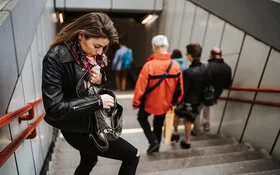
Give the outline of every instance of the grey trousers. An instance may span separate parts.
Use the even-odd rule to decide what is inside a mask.
[[[194,123],[194,125],[193,132],[198,133],[196,134],[202,133],[201,126],[204,124],[208,124],[210,127],[210,106],[205,106],[205,104],[202,108],[202,111],[201,109],[200,113],[196,119]]]

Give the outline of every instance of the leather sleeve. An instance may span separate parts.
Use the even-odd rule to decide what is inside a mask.
[[[43,60],[42,83],[42,94],[44,106],[47,114],[46,116],[48,120],[54,121],[69,120],[73,118],[80,117],[85,117],[91,114],[96,110],[100,109],[103,107],[101,99],[99,95],[94,95],[86,97],[78,98],[67,100],[64,99],[63,84],[63,76],[66,72],[63,72],[62,66],[57,57],[57,55],[53,55],[47,54]]]

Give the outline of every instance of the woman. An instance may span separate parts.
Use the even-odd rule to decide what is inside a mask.
[[[184,94],[182,101],[177,105],[177,109],[176,110],[175,108],[175,113],[178,117],[183,118],[184,118],[185,132],[185,141],[181,141],[180,144],[181,148],[186,149],[192,148],[191,147],[190,141],[191,127],[192,123],[193,123],[198,115],[199,115],[201,108],[203,93],[203,89],[207,80],[205,78],[206,66],[200,62],[200,58],[202,49],[200,45],[197,43],[193,43],[186,46],[187,52],[187,57],[188,59],[191,63],[190,67],[183,72]],[[181,104],[186,104],[184,108],[184,109],[188,110],[188,115],[182,114],[178,109],[179,109],[179,105],[183,105]]]
[[[107,57],[102,53],[109,43],[118,43],[118,35],[113,23],[107,15],[102,13],[90,13],[81,17],[64,27],[58,34],[55,40],[52,44],[43,61],[42,88],[44,106],[46,111],[45,120],[51,125],[60,129],[64,137],[69,144],[80,152],[80,162],[75,171],[75,175],[84,175],[89,174],[98,161],[97,156],[101,156],[114,159],[122,160],[122,164],[119,171],[120,175],[132,175],[136,173],[136,169],[139,161],[139,154],[136,148],[120,137],[115,141],[111,142],[108,150],[103,152],[98,150],[94,143],[89,138],[89,128],[90,126],[89,117],[93,115],[95,111],[103,108],[110,109],[114,104],[114,98],[108,94],[98,95],[90,93],[89,90],[96,89],[104,84],[106,81],[105,69],[107,65]]]
[[[183,72],[186,68],[185,64],[184,59],[182,56],[182,54],[180,50],[176,49],[175,49],[172,51],[171,58],[179,63],[182,71]]]

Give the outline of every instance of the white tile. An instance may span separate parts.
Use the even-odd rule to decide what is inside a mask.
[[[232,77],[234,74],[234,73],[236,66],[237,61],[239,54],[234,54],[230,55],[223,55],[224,61],[225,62],[231,67],[232,73]]]
[[[170,40],[170,45],[169,47],[171,52],[174,49],[179,49],[179,44],[181,36],[181,30],[183,22],[184,11],[185,3],[187,1],[183,0],[177,0],[175,10],[176,8],[176,14],[175,12],[173,22],[172,24],[173,28]]]
[[[194,24],[191,37],[191,42],[197,42],[202,45],[205,33],[206,28],[207,20],[209,13],[202,9],[203,8],[197,7],[196,10],[194,22]]]
[[[135,10],[133,9],[142,10],[153,10],[154,8],[154,1],[156,0],[140,0],[142,1],[136,0],[112,0],[112,7],[113,11],[115,9],[124,9]],[[74,1],[76,0],[72,0]]]
[[[248,124],[246,130],[244,137],[244,141],[248,141],[252,143],[254,146],[265,149],[269,152],[277,135],[279,130],[279,126],[280,120],[279,116],[280,110],[278,107],[273,107],[258,105],[254,105]],[[278,153],[280,153],[279,151],[278,149]]]
[[[23,87],[25,99],[26,100],[25,103],[29,103],[34,101],[35,99],[35,89],[34,85],[33,70],[32,65],[30,52],[29,51],[25,62],[25,63],[23,67],[22,73],[22,77]]]
[[[183,54],[187,51],[186,50],[185,46],[190,43],[190,40],[192,28],[194,19],[195,11],[196,6],[191,3],[188,1],[186,1],[185,4],[185,10],[182,25],[182,29],[180,35],[181,35],[180,40],[180,42],[179,47]]]
[[[240,58],[233,83],[233,86],[252,87],[257,87],[268,55],[269,50],[269,46],[268,46],[261,42],[247,35],[245,39]],[[243,98],[252,98],[252,96],[251,95],[247,96],[241,92],[243,94],[238,96],[243,96]],[[237,94],[240,92],[235,92]]]
[[[101,0],[103,1],[97,0],[78,0],[80,1],[74,0],[69,0],[65,1],[66,3],[66,8],[77,9],[81,9],[79,8],[86,9],[110,9],[111,7],[110,8],[111,2],[111,0]]]
[[[203,49],[201,57],[201,61],[205,63],[206,63],[209,58],[209,54],[211,49],[214,47],[219,47],[223,30],[223,29],[225,22],[219,18],[213,15],[210,15],[209,18],[207,26],[205,38],[203,46]]]
[[[42,64],[40,59],[39,52],[37,45],[37,43],[39,39],[37,38],[37,34],[35,34],[32,42],[30,50],[31,54],[31,59],[33,72],[35,87],[35,99],[37,99],[41,97],[41,64]]]
[[[223,52],[223,55],[231,54],[235,54],[240,52],[240,50],[242,42],[244,36],[244,32],[238,29],[227,23],[226,23],[223,36],[221,47]]]

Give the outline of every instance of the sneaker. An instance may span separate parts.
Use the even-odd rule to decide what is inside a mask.
[[[157,140],[155,141],[149,145],[147,152],[149,154],[153,153],[154,152],[158,152],[159,151],[159,147],[160,145]]]
[[[204,123],[203,126],[203,128],[205,132],[209,132],[210,130],[210,124],[208,123]]]

